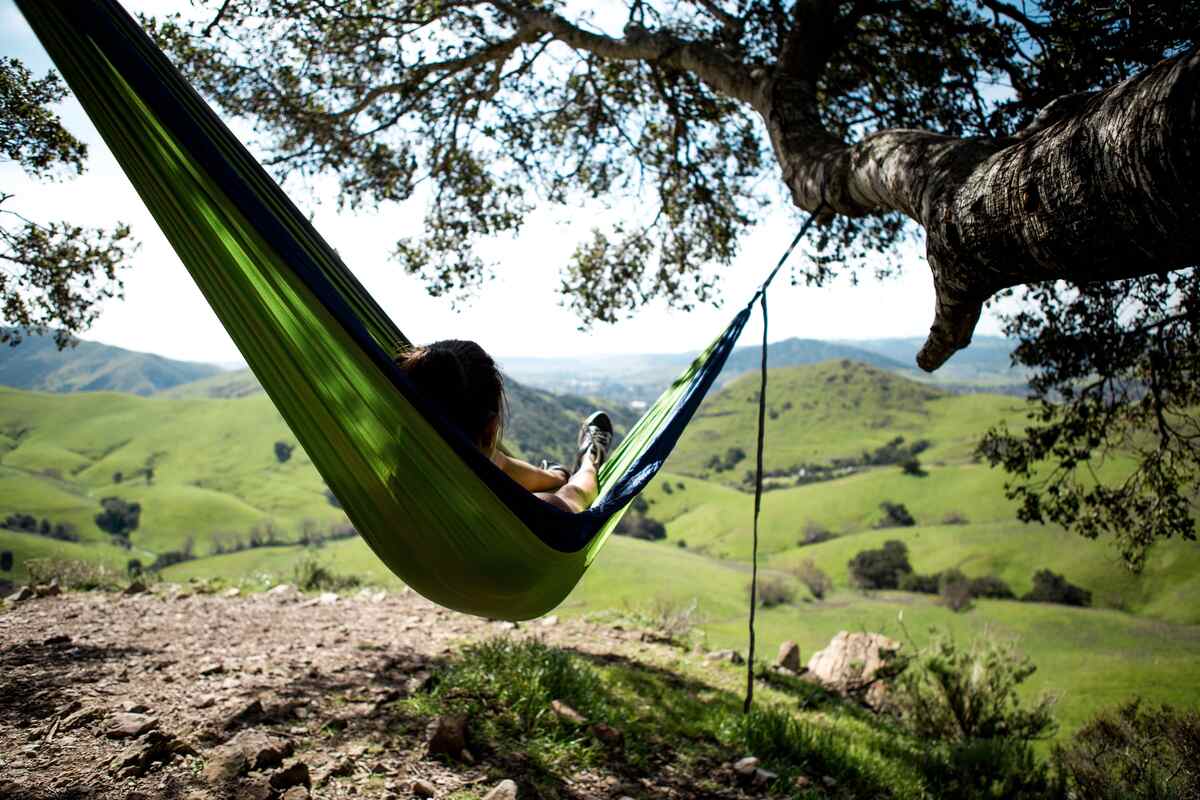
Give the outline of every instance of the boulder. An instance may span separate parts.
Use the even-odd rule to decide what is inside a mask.
[[[894,661],[897,652],[901,646],[899,642],[877,633],[840,631],[826,648],[814,654],[807,665],[808,674],[827,688],[844,695],[862,696],[866,703],[873,708],[881,707],[886,698],[886,689],[880,681],[886,668]]]
[[[36,596],[34,590],[28,586],[23,586],[18,590],[5,598],[9,602],[22,602],[31,599]]]
[[[790,640],[783,642],[780,646],[776,662],[778,666],[793,672],[799,672],[801,667],[800,652],[800,648],[796,642]]]
[[[483,800],[517,800],[517,786],[515,782],[509,779],[505,779],[495,786],[484,796]]]
[[[112,715],[109,719],[109,724],[104,734],[109,738],[136,738],[156,727],[159,723],[156,718],[140,713],[121,712]]]

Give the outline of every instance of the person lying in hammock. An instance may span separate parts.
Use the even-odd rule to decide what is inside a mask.
[[[440,407],[448,419],[455,424],[509,477],[544,501],[566,511],[577,513],[589,507],[598,493],[597,471],[607,457],[613,434],[612,422],[606,413],[598,411],[586,418],[580,428],[575,462],[572,470],[557,464],[538,467],[505,454],[499,446],[508,409],[502,376],[494,360],[475,342],[463,340],[442,340],[401,353],[395,361],[414,384]]]

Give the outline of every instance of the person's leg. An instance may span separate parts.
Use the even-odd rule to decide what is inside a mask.
[[[567,483],[553,493],[537,494],[540,498],[564,510],[577,514],[589,507],[598,495],[597,470],[607,457],[613,434],[612,424],[607,414],[598,411],[587,418],[581,427],[579,438],[578,461],[576,468]]]

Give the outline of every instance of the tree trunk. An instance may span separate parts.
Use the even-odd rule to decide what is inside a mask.
[[[1077,283],[1115,279],[1200,265],[1200,51],[1193,50],[1156,66],[1104,92],[1064,98],[1047,107],[1031,127],[1012,138],[995,140],[957,139],[918,131],[896,130],[879,132],[850,147],[814,134],[809,102],[789,102],[789,87],[779,82],[766,90],[760,107],[796,206],[813,211],[824,201],[837,213],[855,215],[896,209],[926,228],[928,257],[937,291],[937,315],[917,364],[931,372],[968,343],[985,300],[999,290],[1018,284],[1062,278]]]

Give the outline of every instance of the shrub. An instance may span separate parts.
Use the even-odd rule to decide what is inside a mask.
[[[901,466],[903,474],[918,477],[924,477],[928,474],[923,468],[918,458],[914,456],[901,461]]]
[[[143,572],[143,565],[140,559],[135,558],[128,560],[126,569],[127,575],[131,578],[139,577]]]
[[[676,541],[676,545],[678,548],[685,549],[687,548],[687,544],[686,540],[681,539]]]
[[[14,560],[13,552],[8,550],[0,552],[0,571],[8,572],[13,570]]]
[[[898,589],[900,576],[913,572],[908,560],[906,544],[897,540],[888,540],[881,549],[861,551],[849,561],[849,570],[852,583],[862,589]]]
[[[680,491],[686,491],[687,487],[685,483],[681,482],[676,482],[675,488]]]
[[[646,498],[639,494],[630,502],[630,511],[637,513],[646,513],[649,509],[649,505]],[[664,492],[668,486],[664,484]]]
[[[253,526],[250,530],[247,543],[250,548],[278,546],[285,544],[282,538],[281,532],[274,522],[268,519],[264,522]]]
[[[815,599],[821,600],[833,589],[832,579],[816,565],[811,559],[804,559],[792,572],[806,587]]]
[[[781,605],[792,603],[795,597],[794,587],[786,579],[776,576],[762,576],[757,579],[756,604],[764,608],[770,608]],[[747,590],[751,589],[749,584]]]
[[[961,525],[968,524],[968,519],[961,513],[952,511],[947,513],[942,520],[942,524],[947,525]]]
[[[306,557],[296,564],[293,570],[293,581],[298,588],[303,591],[343,591],[360,586],[362,582],[358,576],[336,574],[313,557]]]
[[[1067,746],[1056,751],[1055,758],[1073,784],[1079,796],[1095,800],[1182,800],[1200,797],[1200,714],[1195,710],[1178,711],[1166,705],[1147,710],[1136,699],[1117,708],[1102,712],[1081,729]]]
[[[106,497],[101,500],[102,512],[96,515],[94,519],[96,524],[100,529],[113,535],[127,540],[130,533],[137,529],[140,519],[141,506],[138,502],[130,503],[120,498],[114,497]]]
[[[938,591],[943,605],[956,613],[970,609],[972,597],[969,581],[963,573],[956,569],[948,569],[938,575]]]
[[[834,538],[832,532],[822,525],[818,523],[810,521],[805,526],[802,537],[797,544],[803,546],[817,544]]]
[[[294,446],[282,441],[277,441],[274,445],[274,453],[279,463],[285,463],[290,459]]]
[[[973,597],[980,598],[1003,599],[1014,599],[1015,595],[1011,588],[1002,580],[993,576],[981,576],[970,580],[970,590]]]
[[[335,508],[342,508],[342,505],[340,501],[333,492],[332,490],[326,487],[324,491],[324,495],[328,503]]]
[[[673,640],[683,639],[702,621],[698,613],[698,600],[694,598],[686,602],[661,595],[655,597],[650,603],[645,613],[649,627]]]
[[[152,572],[157,572],[167,567],[194,559],[194,542],[193,538],[188,536],[180,550],[168,551],[158,554],[154,562],[150,565],[149,570]]]
[[[82,590],[105,589],[111,590],[121,588],[123,584],[122,576],[117,571],[100,564],[76,560],[44,558],[26,560],[25,565],[31,583],[39,584],[47,583],[56,578],[64,589],[77,589]]]
[[[112,482],[115,484],[120,484],[123,480],[123,473],[120,471],[115,471],[112,476]]]
[[[873,526],[878,529],[894,527],[906,527],[913,526],[917,523],[903,504],[884,501],[879,505],[885,516]]]
[[[1021,598],[1022,601],[1055,603],[1073,606],[1090,606],[1092,597],[1091,592],[1068,582],[1063,575],[1057,574],[1047,569],[1043,569],[1034,574],[1032,590]]]
[[[939,574],[930,575],[913,573],[901,574],[898,584],[900,590],[914,593],[935,594],[939,593]]]
[[[656,541],[666,538],[666,530],[663,524],[643,514],[627,513],[618,523],[614,530],[614,534],[650,541]]]

